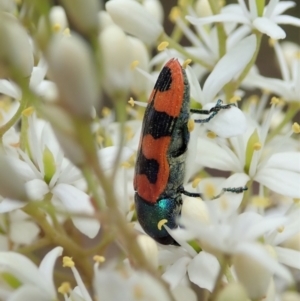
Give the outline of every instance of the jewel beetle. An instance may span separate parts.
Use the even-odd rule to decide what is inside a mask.
[[[179,245],[160,222],[164,222],[171,230],[179,226],[177,222],[181,214],[182,202],[182,194],[195,197],[201,197],[200,193],[192,193],[185,191],[183,185],[185,170],[185,163],[189,139],[188,121],[191,113],[208,114],[208,118],[195,120],[196,124],[209,122],[221,109],[229,109],[232,104],[223,105],[220,99],[211,110],[200,110],[190,109],[190,89],[186,73],[177,59],[171,59],[165,64],[160,73],[150,96],[143,120],[141,135],[135,168],[134,182],[135,198],[135,205],[138,221],[146,233],[158,242],[166,245],[170,244]],[[226,191],[240,193],[247,189],[245,186],[235,188],[224,188],[219,196]]]

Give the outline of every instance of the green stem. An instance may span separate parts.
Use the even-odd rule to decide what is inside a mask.
[[[13,126],[14,126],[16,122],[20,119],[22,113],[26,108],[28,103],[28,99],[27,97],[23,97],[21,101],[18,109],[16,112],[8,122],[1,127],[0,128],[0,140],[6,132]]]
[[[92,283],[93,275],[92,268],[88,259],[84,255],[84,251],[76,244],[66,235],[63,235],[57,232],[57,230],[51,226],[45,218],[45,213],[37,207],[35,203],[30,203],[25,207],[24,206],[23,211],[32,217],[38,224],[42,228],[45,233],[47,238],[56,245],[64,248],[65,253],[69,255],[74,257],[74,260],[79,267],[84,273],[89,282]]]
[[[36,241],[30,245],[18,248],[17,251],[18,252],[24,254],[26,254],[34,252],[37,250],[38,250],[47,246],[51,243],[50,239],[46,237],[44,237]]]
[[[87,183],[89,192],[92,194],[97,205],[97,208],[100,210],[104,209],[104,204],[103,199],[100,194],[98,184],[96,180],[95,176],[93,172],[88,166],[84,166],[81,170],[85,179]]]
[[[267,140],[267,142],[271,141],[275,136],[277,136],[286,125],[287,124],[293,119],[298,112],[299,110],[299,104],[295,103],[291,103],[289,106],[288,110],[285,112],[284,117],[280,124],[276,127],[276,129],[269,134]]]
[[[210,72],[213,68],[213,66],[198,58],[191,54],[183,47],[170,38],[167,34],[164,33],[160,39],[161,43],[162,41],[166,41],[169,43],[170,47],[176,50],[187,58],[189,58],[193,60],[193,62],[197,63],[208,69]]]
[[[221,260],[219,260],[220,265],[220,269],[214,286],[213,290],[209,298],[209,301],[215,301],[219,293],[222,286],[222,279],[225,272],[228,267],[228,259],[225,255]]]

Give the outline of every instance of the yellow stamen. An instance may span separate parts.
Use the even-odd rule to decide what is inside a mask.
[[[133,98],[131,96],[128,102],[132,107],[133,107],[135,103]]]
[[[258,96],[254,95],[250,97],[249,100],[251,104],[257,104],[259,100]]]
[[[68,256],[64,256],[63,259],[63,267],[68,267],[70,268],[75,266],[75,264],[72,258]]]
[[[106,261],[104,260],[106,260],[104,256],[97,255],[96,254],[93,258],[94,261],[98,263],[102,263]]]
[[[192,188],[196,188],[200,182],[201,180],[202,179],[198,177],[196,178],[192,181]]]
[[[270,199],[265,197],[256,196],[251,199],[251,202],[254,206],[262,208],[266,208],[270,206]]]
[[[186,59],[183,64],[183,66],[182,64],[183,69],[187,69],[185,68],[193,61],[190,59]]]
[[[268,43],[270,47],[274,47],[275,43],[278,41],[275,39],[270,38],[268,41]]]
[[[52,27],[53,32],[57,32],[56,33],[60,31],[61,29],[61,25],[59,23],[55,23]]]
[[[300,127],[299,123],[295,122],[292,126],[292,129],[295,134],[299,134],[300,132]]]
[[[102,111],[101,112],[102,116],[105,117],[109,117],[107,116],[111,115],[111,110],[107,107],[103,107]]]
[[[217,134],[211,131],[207,132],[207,137],[211,139],[215,139],[217,136]]]
[[[254,142],[253,149],[256,151],[260,150],[262,146],[261,143],[257,142],[255,144]]]
[[[126,162],[121,163],[121,167],[126,168],[126,169],[131,168],[131,164],[130,163],[125,161]]]
[[[69,282],[64,282],[59,286],[58,291],[58,292],[64,295],[65,294],[69,293],[71,290],[71,286]]]
[[[272,105],[276,105],[280,102],[279,98],[275,97],[272,97],[271,99],[271,103]]]
[[[100,135],[97,136],[97,141],[98,145],[101,145],[104,141],[104,137]]]
[[[158,229],[161,230],[162,230],[162,226],[168,222],[168,220],[167,219],[163,219],[159,221],[157,225]]]
[[[298,198],[294,198],[293,201],[295,204],[300,204],[300,199]]]
[[[133,70],[139,65],[139,61],[137,60],[136,60],[132,62],[130,66],[130,69]]]
[[[266,89],[262,89],[263,94],[269,94],[272,92],[270,90]]]
[[[175,23],[178,18],[180,18],[181,14],[181,11],[179,7],[177,6],[176,6],[172,7],[172,8],[169,15],[169,20],[174,23]]]
[[[160,43],[157,48],[158,51],[162,51],[166,49],[169,45],[169,42],[165,41],[164,41]]]
[[[134,299],[137,300],[143,300],[145,296],[144,295],[143,287],[137,284],[137,286],[136,284],[133,288]]]
[[[239,101],[241,101],[241,97],[236,95],[237,96],[233,96],[229,101],[229,103],[235,103]]]
[[[300,51],[297,51],[295,54],[296,59],[300,59]]]
[[[30,106],[32,107],[29,107],[22,111],[22,115],[26,117],[28,117],[32,115],[35,110],[34,107]]]
[[[195,126],[195,121],[193,119],[189,119],[188,123],[187,127],[188,125],[188,131],[191,132],[194,130]]]
[[[277,231],[278,233],[282,233],[284,231],[285,227],[283,225],[279,227],[278,226]]]
[[[70,37],[71,35],[70,30],[71,29],[67,28],[63,31],[63,35],[66,37]]]
[[[205,185],[204,192],[205,196],[207,196],[209,198],[213,198],[216,194],[216,189],[214,184],[212,183],[208,183]]]
[[[184,8],[185,7],[188,5],[189,5],[189,0],[179,0],[178,3],[179,6]]]

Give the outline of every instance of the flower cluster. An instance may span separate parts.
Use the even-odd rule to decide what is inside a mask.
[[[108,301],[157,300],[161,301],[202,300],[221,301],[228,300],[279,301],[298,300],[300,279],[300,126],[297,120],[300,110],[300,41],[291,42],[282,24],[300,27],[300,18],[284,14],[297,2],[274,0],[239,0],[233,4],[212,0],[180,0],[169,12],[159,0],[115,0],[103,1],[63,0],[60,7],[47,2],[0,0],[0,300],[97,300]],[[178,227],[170,229],[162,219],[158,227],[164,229],[179,245],[160,245],[146,234],[138,222],[134,204],[133,178],[145,107],[161,68],[170,58],[177,58],[185,70],[189,84],[191,108],[210,111],[220,99],[231,108],[221,111],[208,122],[199,125],[192,121],[208,117],[191,113],[189,123],[190,137],[185,164],[184,189],[191,193],[183,198],[183,204],[177,221]],[[272,54],[260,65],[257,58],[264,51],[263,46]],[[163,26],[167,13],[173,27],[168,35]],[[274,65],[279,75],[267,76],[266,67]],[[223,188],[247,186],[237,194]],[[269,46],[262,44],[263,36],[269,39]]]

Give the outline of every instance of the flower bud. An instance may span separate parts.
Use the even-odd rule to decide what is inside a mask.
[[[130,83],[130,74],[131,52],[131,46],[127,36],[125,34],[117,25],[112,25],[105,28],[101,33],[99,38],[100,46],[102,50],[103,57],[104,71],[103,87],[106,93],[111,96],[119,92],[127,93],[129,91]]]
[[[195,8],[196,12],[199,17],[207,17],[212,15],[212,13],[209,2],[208,0],[197,0],[195,4]]]
[[[241,284],[236,282],[231,282],[233,283],[229,283],[219,294],[217,298],[217,301],[247,301],[248,299],[245,289]]]
[[[94,62],[90,50],[84,40],[75,34],[72,34],[72,36],[63,38],[55,37],[51,40],[46,56],[49,67],[49,73],[52,80],[56,83],[59,94],[59,101],[62,106],[73,114],[82,118],[90,118],[93,106],[97,104],[99,97],[99,90]]]
[[[281,297],[281,301],[300,301],[300,294],[296,292],[290,291],[286,291],[288,292],[284,292]]]
[[[101,11],[98,13],[99,25],[100,32],[104,30],[107,27],[112,25],[116,25],[115,24],[108,13],[105,11]]]
[[[0,11],[5,12],[14,13],[16,10],[16,5],[15,1],[9,0],[0,0]]]
[[[100,11],[100,1],[96,0],[87,0],[89,1],[81,0],[63,0],[62,2],[65,8],[68,15],[72,21],[72,23],[80,32],[85,33],[90,33],[98,30],[98,11]]]
[[[14,77],[15,80],[15,75],[17,72],[17,77],[29,77],[32,71],[33,67],[33,55],[32,48],[29,41],[29,38],[25,30],[14,16],[8,13],[0,11],[0,77]]]
[[[68,22],[66,14],[64,8],[60,6],[53,6],[50,11],[49,17],[52,27],[55,32],[61,32],[67,28],[68,26]]]
[[[20,177],[17,173],[13,168],[9,162],[9,157],[6,156],[2,154],[0,154],[0,195],[5,198],[9,198],[17,200],[21,200],[25,201],[27,200],[27,196],[24,184]]]
[[[154,43],[163,32],[163,28],[155,18],[140,4],[136,1],[132,0],[113,0],[106,3],[106,9],[112,18],[114,22],[122,28],[126,32],[132,35],[137,37],[147,43],[150,44]]]
[[[150,264],[151,264],[154,269],[157,269],[158,265],[158,248],[156,242],[150,237],[146,235],[138,235],[137,240],[137,242],[143,252],[145,257]]]
[[[266,295],[270,282],[272,278],[272,273],[264,267],[258,262],[254,259],[244,254],[235,254],[233,257],[233,264],[238,280],[242,283],[246,290],[250,299],[258,300],[262,298]]]
[[[164,17],[164,13],[161,1],[155,0],[144,0],[143,5],[146,10],[161,24],[163,23]]]
[[[200,221],[204,223],[208,223],[209,221],[209,214],[207,208],[205,204],[201,199],[189,197],[185,197],[182,208],[182,217],[186,219],[192,219]]]

